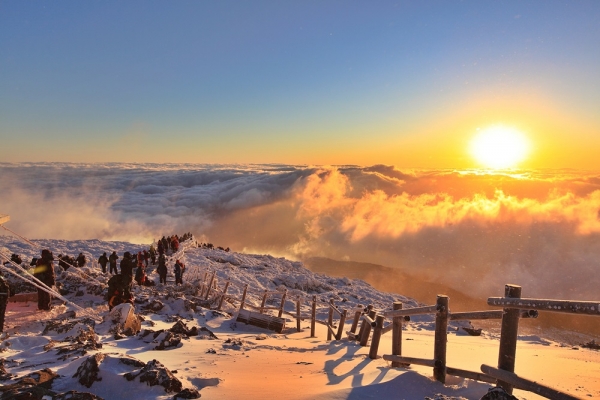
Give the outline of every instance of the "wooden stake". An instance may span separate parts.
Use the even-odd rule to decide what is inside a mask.
[[[248,284],[245,284],[243,291],[242,298],[240,304],[240,311],[244,309],[246,297],[247,295]]]
[[[333,329],[333,314],[334,300],[332,299],[330,299],[330,305],[328,315],[328,324],[330,328],[327,333],[327,341],[330,341],[332,338],[332,334],[331,329]]]
[[[373,336],[371,341],[371,345],[369,355],[369,359],[376,359],[377,357],[380,340],[382,333],[383,325],[385,317],[379,314],[376,318],[376,325],[373,331]]]
[[[260,308],[260,313],[262,314],[264,310],[266,302],[267,296],[268,296],[268,292],[269,291],[265,290],[262,300]]]
[[[519,309],[505,308],[501,324],[501,333],[499,349],[498,366],[499,369],[513,373],[515,365],[516,350],[518,335],[518,328],[520,313]],[[521,286],[507,284],[505,287],[505,298],[521,298]],[[504,389],[507,393],[512,394],[513,386],[510,382],[499,380],[497,385]]]
[[[216,271],[214,271],[212,276],[210,282],[207,287],[207,292],[205,296],[205,300],[207,300],[210,294],[213,283],[216,275]]]
[[[364,326],[365,327],[362,335],[360,341],[360,345],[362,346],[366,346],[368,342],[370,334],[371,334],[372,326],[369,324],[365,323]],[[369,316],[373,321],[376,317],[376,311],[372,309],[369,313]]]
[[[301,301],[299,296],[296,302],[296,309],[297,313],[296,317],[297,327],[297,332],[300,332],[301,330]]]
[[[358,323],[362,314],[363,310],[363,306],[362,305],[358,305],[354,317],[350,331],[352,334],[356,335],[356,330],[358,326]]]
[[[341,340],[343,332],[343,330],[347,316],[347,310],[343,310],[343,311],[340,317],[340,320],[336,337],[337,340]]]
[[[434,379],[442,383],[445,383],[446,375],[446,358],[447,336],[448,314],[449,299],[448,296],[442,295],[437,295],[437,307],[435,331],[434,356],[435,365],[433,371]]]
[[[400,316],[401,317],[394,317],[392,324],[392,355],[400,356],[402,353],[402,323],[404,318]],[[403,308],[403,304],[400,302],[393,302],[393,310],[400,310]],[[396,361],[392,361],[391,366],[394,367],[400,367],[402,364]]]
[[[278,314],[278,317],[281,318],[283,313],[286,297],[287,293],[287,289],[283,291],[281,302]]]
[[[316,337],[315,333],[316,323],[316,311],[317,299],[316,295],[314,295],[312,301],[311,320],[311,337]]]
[[[229,284],[230,286],[230,281],[228,280],[225,285],[222,296],[221,297],[218,307],[219,312],[220,311],[222,307],[222,305],[224,301],[228,288]]]

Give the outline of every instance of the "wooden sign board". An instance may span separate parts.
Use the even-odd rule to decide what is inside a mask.
[[[0,225],[1,225],[9,221],[10,220],[10,216],[8,215],[0,214]]]

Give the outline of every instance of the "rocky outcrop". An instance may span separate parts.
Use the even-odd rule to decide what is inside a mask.
[[[127,373],[123,376],[128,380],[131,381],[139,378],[139,382],[144,382],[151,386],[161,385],[167,393],[180,392],[182,389],[182,384],[163,364],[156,360],[151,360],[142,369],[136,372]]]
[[[2,392],[1,400],[34,399],[42,399],[43,395],[53,397],[56,393],[50,390],[53,382],[59,375],[49,369],[43,369],[27,375],[16,382],[9,385],[0,386],[0,392]]]
[[[99,367],[105,357],[105,355],[101,353],[98,353],[94,355],[87,358],[78,368],[76,372],[73,376],[73,378],[78,378],[78,382],[82,385],[88,388],[92,386],[94,382],[103,380],[98,375],[100,371]]]

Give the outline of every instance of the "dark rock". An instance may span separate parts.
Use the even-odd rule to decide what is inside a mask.
[[[104,400],[103,398],[91,393],[87,392],[79,392],[74,390],[70,390],[70,391],[58,394],[53,397],[52,396],[52,400]]]
[[[164,304],[159,300],[158,299],[154,299],[148,304],[143,307],[143,310],[148,311],[156,312],[159,311],[164,308]]]
[[[164,350],[168,348],[174,348],[178,347],[181,342],[182,336],[181,334],[175,334],[168,331],[163,332],[164,336],[158,343],[154,348],[154,350]]]
[[[499,387],[496,387],[488,389],[488,392],[479,400],[518,400],[518,398],[506,392],[503,388]]]
[[[139,377],[139,382],[146,382],[149,386],[162,385],[167,393],[178,392],[182,391],[182,384],[163,364],[156,360],[151,360],[138,372],[127,373],[123,376],[129,381],[134,380]]]
[[[600,350],[600,344],[598,343],[593,339],[591,341],[581,345],[582,348],[587,348],[595,350]]]
[[[103,380],[97,376],[100,370],[99,366],[105,358],[105,354],[99,353],[94,355],[87,358],[79,367],[76,372],[73,376],[73,378],[78,378],[79,383],[88,388],[92,386],[94,382]]]
[[[3,381],[11,379],[14,375],[7,372],[4,363],[5,365],[5,359],[1,358],[0,359],[0,381]]]
[[[132,366],[136,368],[141,368],[147,365],[143,362],[134,358],[123,357],[119,359],[119,362],[123,364],[128,366]]]
[[[43,395],[53,397],[56,393],[50,390],[53,382],[59,375],[48,369],[44,369],[27,375],[19,380],[15,383],[8,385],[0,386],[1,398],[3,400],[42,399]]]
[[[173,398],[173,400],[182,399],[196,399],[201,397],[201,394],[195,389],[191,389],[187,388],[177,393]]]
[[[197,335],[198,337],[199,335],[201,339],[207,339],[214,340],[218,339],[214,333],[208,329],[204,327],[201,327],[198,332]]]
[[[185,335],[189,337],[198,335],[198,327],[196,326],[191,327],[193,328],[188,328],[186,324],[182,321],[181,320],[176,322],[170,330],[171,332]],[[209,331],[208,331],[211,335],[213,333]]]

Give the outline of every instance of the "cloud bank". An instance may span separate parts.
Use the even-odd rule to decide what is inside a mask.
[[[476,296],[500,295],[505,282],[523,285],[523,296],[590,300],[597,298],[600,266],[600,176],[572,171],[527,171],[516,174],[484,174],[478,171],[401,171],[389,166],[358,167],[354,166],[322,167],[275,165],[46,164],[0,164],[0,212],[12,215],[7,227],[30,238],[127,240],[148,243],[164,234],[192,232],[202,239],[240,251],[265,252],[296,258],[315,256],[382,264],[424,275]]]

